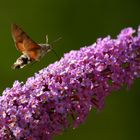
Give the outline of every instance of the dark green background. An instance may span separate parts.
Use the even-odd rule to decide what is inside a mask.
[[[12,70],[11,66],[16,59],[20,54],[15,48],[11,35],[10,26],[12,22],[16,23],[22,27],[35,41],[41,43],[45,42],[45,35],[48,34],[50,42],[60,36],[62,36],[62,40],[55,44],[55,49],[60,57],[65,53],[73,49],[78,49],[83,46],[91,44],[96,41],[97,37],[104,37],[109,34],[114,37],[119,33],[122,28],[126,27],[131,26],[135,28],[140,24],[140,1],[138,0],[76,0],[26,0],[22,1],[18,0],[0,0],[0,89],[1,93],[7,87],[11,87],[15,79],[22,81],[26,81],[27,77],[31,76],[36,72],[51,63],[57,60],[57,57],[51,52],[46,56],[38,63],[33,64],[35,65],[30,65],[21,70]],[[83,140],[87,139],[96,140],[136,140],[140,139],[140,95],[140,88],[139,86],[140,80],[136,80],[130,91],[126,91],[125,88],[118,92],[113,93],[107,98],[104,110],[99,112],[92,111],[89,116],[86,122],[78,127],[76,130],[71,129],[67,130],[60,136],[56,136],[53,140],[65,140],[71,139],[75,140],[79,139]]]

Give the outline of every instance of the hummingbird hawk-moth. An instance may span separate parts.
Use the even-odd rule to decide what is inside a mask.
[[[16,61],[12,66],[13,69],[20,69],[27,65],[28,64],[32,62],[39,61],[43,56],[49,52],[52,48],[50,44],[48,44],[48,36],[46,36],[46,44],[38,44],[31,39],[20,27],[15,24],[12,24],[11,29],[12,36],[15,43],[15,45],[18,51],[22,53],[22,54]]]

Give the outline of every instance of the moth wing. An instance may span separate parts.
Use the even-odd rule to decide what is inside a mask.
[[[24,39],[23,42],[24,47],[25,49],[24,53],[25,53],[29,56],[31,60],[38,60],[39,55],[40,53],[41,47],[31,39],[29,37],[28,39]]]
[[[11,30],[13,39],[15,43],[15,45],[18,51],[19,51],[26,54],[32,59],[36,59],[36,58],[41,47],[30,38],[20,27],[15,24],[12,24]]]

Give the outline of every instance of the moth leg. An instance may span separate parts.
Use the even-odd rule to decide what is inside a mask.
[[[31,64],[31,66],[37,63],[39,60],[35,61],[34,60]]]

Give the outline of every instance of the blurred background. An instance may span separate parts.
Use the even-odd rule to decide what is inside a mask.
[[[63,38],[59,42],[55,43],[55,50],[59,56],[63,56],[64,53],[74,49],[79,49],[80,47],[94,43],[98,37],[103,37],[110,35],[114,38],[119,33],[122,28],[130,26],[136,29],[140,23],[140,10],[139,12],[140,0],[68,0],[26,0],[22,1],[16,0],[8,1],[10,0],[0,0],[0,89],[1,93],[7,87],[11,87],[15,80],[23,81],[25,82],[27,78],[34,75],[34,73],[52,63],[58,60],[56,56],[52,51],[39,62],[33,65],[29,65],[24,68],[20,70],[12,70],[11,66],[20,55],[21,55],[15,48],[10,29],[11,23],[15,23],[22,27],[31,37],[34,40],[39,43],[44,43],[46,34],[48,34],[49,38],[49,42],[54,40],[61,36]],[[54,137],[54,140],[65,140],[71,139],[75,140],[78,139],[83,140],[88,139],[95,140],[136,140],[140,139],[140,108],[139,110],[140,104],[140,89],[139,85],[140,81],[138,78],[135,82],[132,88],[128,92],[125,88],[120,91],[112,93],[109,97],[107,97],[104,110],[97,112],[93,110],[84,124],[80,125],[77,129],[73,130],[72,128],[65,131],[62,135]]]

